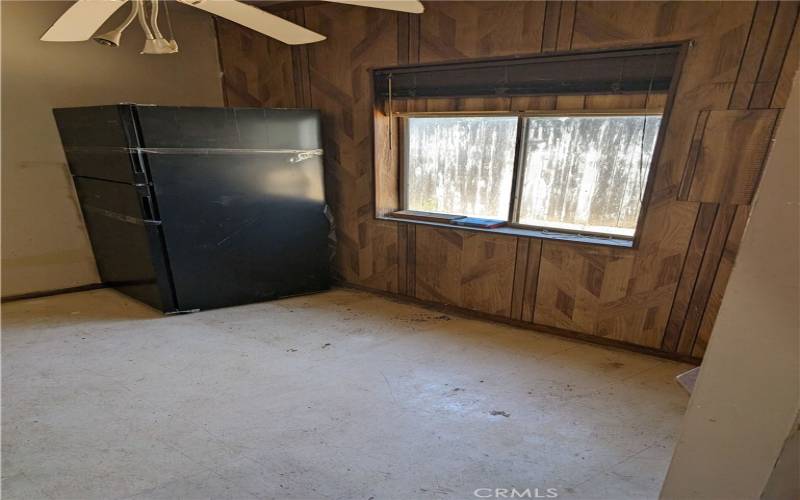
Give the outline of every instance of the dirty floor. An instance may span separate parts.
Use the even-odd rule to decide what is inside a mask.
[[[361,292],[346,290],[168,318],[109,289],[4,304],[2,318],[2,486],[4,499],[228,499],[475,499],[497,488],[545,495],[553,487],[560,498],[656,499],[689,396],[673,380],[689,366],[643,355],[599,347],[498,324],[456,317]]]

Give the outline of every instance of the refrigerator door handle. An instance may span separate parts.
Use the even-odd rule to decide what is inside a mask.
[[[150,197],[148,196],[140,196],[141,200],[143,213],[143,221],[153,221],[154,219],[153,209]]]

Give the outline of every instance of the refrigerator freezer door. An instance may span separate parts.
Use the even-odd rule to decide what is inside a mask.
[[[147,148],[174,148],[247,149],[255,150],[272,149],[316,149],[322,147],[319,117],[319,112],[314,110],[293,109],[228,108],[138,106],[136,110],[140,124],[142,145]]]
[[[158,223],[149,219],[150,203],[146,187],[138,187],[126,184],[88,178],[75,177],[74,182],[90,237],[100,276],[104,282],[137,299],[165,312],[172,312],[176,310],[163,252],[163,243]]]
[[[322,157],[316,155],[296,162],[297,155],[284,153],[224,152],[196,153],[175,151],[146,154],[157,200],[178,303],[180,310],[203,309],[248,303],[325,289],[329,286],[329,262],[327,240],[329,224],[324,212]]]
[[[62,108],[53,110],[61,138],[72,175],[129,183],[142,183],[147,181],[146,174],[135,150],[138,144],[132,105],[115,105],[81,108]]]

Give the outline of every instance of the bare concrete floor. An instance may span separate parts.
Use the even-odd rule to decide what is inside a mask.
[[[560,498],[657,498],[688,397],[672,378],[689,366],[633,353],[608,349],[496,324],[450,316],[360,292],[346,290],[259,304],[167,318],[109,289],[6,304],[3,308],[2,359],[3,499],[219,498],[474,499],[477,488],[538,489],[556,488]]]

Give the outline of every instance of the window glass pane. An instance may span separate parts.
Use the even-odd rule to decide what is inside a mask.
[[[519,222],[522,224],[626,236],[634,235],[661,118],[655,115],[642,116],[600,116],[538,117],[528,118],[524,154],[524,175]]]
[[[509,208],[512,181],[517,121],[515,117],[413,117],[408,119],[406,150],[406,182],[408,209],[413,210],[507,220]]]

